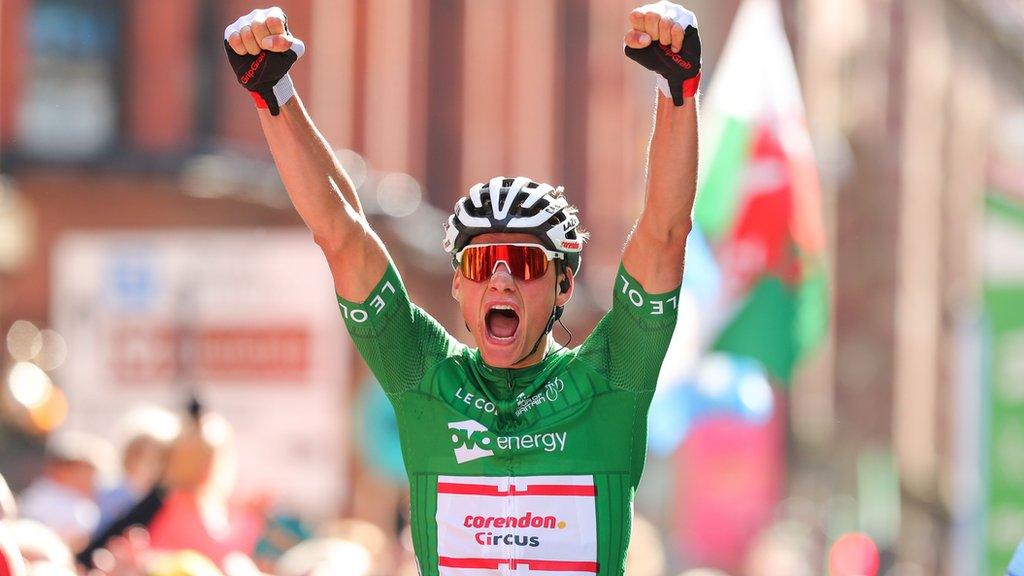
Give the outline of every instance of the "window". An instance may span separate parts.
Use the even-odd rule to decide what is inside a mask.
[[[119,0],[35,0],[29,18],[28,48],[30,61],[26,76],[26,85],[18,116],[19,141],[24,152],[34,157],[57,160],[80,160],[94,158],[110,150],[117,142],[119,127],[118,58],[121,50],[120,5]]]

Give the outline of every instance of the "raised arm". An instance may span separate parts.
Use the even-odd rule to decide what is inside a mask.
[[[700,75],[700,46],[695,16],[680,6],[664,1],[637,8],[629,16],[630,29],[624,38],[627,56],[660,74],[654,128],[648,151],[645,199],[641,215],[627,242],[622,265],[649,293],[662,293],[676,288],[681,283],[686,239],[692,227],[691,214],[696,193],[698,136],[697,91]]]
[[[348,300],[358,302],[364,300],[383,275],[388,262],[388,256],[382,242],[372,230],[365,218],[351,180],[344,171],[330,146],[314,125],[297,95],[281,107],[281,113],[274,118],[266,109],[258,110],[261,124],[276,165],[292,202],[327,259],[338,295]]]
[[[325,139],[315,126],[294,89],[287,71],[303,53],[304,45],[287,30],[285,14],[277,7],[265,10],[254,10],[225,29],[225,44],[229,59],[240,83],[254,94],[262,127],[277,168],[293,204],[327,259],[338,295],[347,300],[357,302],[363,301],[382,277],[387,266],[388,256],[382,242],[369,227],[351,181]]]

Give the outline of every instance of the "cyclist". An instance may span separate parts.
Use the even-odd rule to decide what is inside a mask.
[[[443,244],[455,267],[451,289],[477,347],[471,349],[457,341],[410,299],[385,247],[369,225],[350,181],[295,93],[287,71],[304,52],[304,45],[289,32],[284,14],[277,8],[253,11],[225,29],[225,48],[239,82],[252,93],[264,133],[289,196],[329,263],[344,324],[395,408],[410,489],[413,540],[421,574],[622,574],[631,521],[631,503],[645,460],[647,410],[674,326],[686,236],[689,232],[696,184],[697,142],[696,93],[700,76],[700,46],[694,14],[665,0],[631,11],[624,39],[626,55],[660,75],[643,210],[627,241],[614,286],[613,307],[578,348],[558,347],[548,333],[571,297],[586,236],[562,189],[521,177],[497,177],[473,186],[445,223]]]

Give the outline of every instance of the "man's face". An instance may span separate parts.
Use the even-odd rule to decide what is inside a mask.
[[[556,265],[552,261],[543,276],[527,281],[514,277],[506,264],[500,262],[491,277],[478,283],[465,278],[460,270],[455,270],[452,288],[453,297],[459,301],[464,320],[471,332],[485,362],[492,367],[517,368],[537,363],[543,358],[546,347],[545,341],[527,358],[523,359],[541,336],[554,306],[562,306],[571,298],[572,288],[565,292],[557,293]],[[541,243],[533,235],[519,233],[490,233],[475,237],[469,244],[516,243]]]

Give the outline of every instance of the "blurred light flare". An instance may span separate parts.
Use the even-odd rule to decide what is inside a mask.
[[[219,416],[214,417],[206,417],[202,423],[202,434],[206,441],[215,446],[225,446],[233,437],[233,432],[231,427],[227,420]]]
[[[32,359],[42,369],[48,371],[56,369],[62,365],[66,359],[68,350],[66,341],[61,334],[54,330],[50,329],[45,329],[38,332],[33,340],[32,349],[37,350]]]
[[[864,533],[849,533],[843,535],[833,543],[829,553],[829,576],[876,576],[880,561],[878,549],[873,540]]]
[[[748,418],[756,423],[763,423],[768,421],[773,414],[774,400],[770,384],[763,374],[755,373],[748,373],[742,377],[738,387],[738,396],[744,408],[744,412]]]
[[[18,320],[12,324],[7,334],[7,349],[11,356],[18,362],[31,360],[39,351],[41,347],[41,341],[37,341],[40,331],[33,323],[23,320]]]
[[[725,354],[709,354],[702,363],[698,371],[696,385],[703,394],[710,398],[719,398],[728,392],[730,380],[734,377],[732,360]]]
[[[50,379],[44,370],[30,362],[18,362],[12,368],[8,376],[8,389],[15,400],[27,409],[32,410],[44,405],[53,393],[54,388]]]
[[[389,216],[398,218],[410,215],[416,211],[422,201],[422,191],[418,182],[408,174],[395,172],[385,175],[377,186],[377,199],[382,210]]]
[[[354,188],[358,190],[366,182],[369,171],[369,166],[365,159],[358,153],[349,149],[340,149],[335,151],[339,161],[351,180]]]
[[[68,419],[68,398],[60,388],[53,387],[49,397],[43,405],[29,411],[29,418],[40,434],[47,434],[56,429]]]

